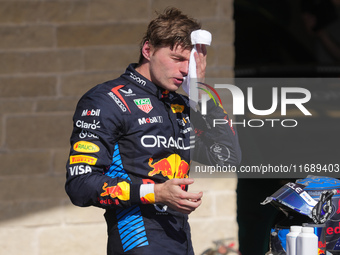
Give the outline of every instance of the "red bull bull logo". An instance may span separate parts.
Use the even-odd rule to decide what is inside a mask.
[[[112,198],[117,198],[121,200],[129,200],[130,194],[130,187],[128,183],[126,182],[121,182],[119,183],[115,186],[108,186],[108,183],[105,182],[102,188],[105,191],[100,194],[101,197],[109,196]]]
[[[182,160],[180,156],[177,154],[173,154],[168,157],[160,160],[154,163],[152,158],[149,159],[149,166],[154,169],[148,173],[149,176],[153,176],[157,174],[161,174],[165,177],[168,177],[168,179],[179,178],[188,178],[188,172],[190,167],[189,165],[186,161]]]

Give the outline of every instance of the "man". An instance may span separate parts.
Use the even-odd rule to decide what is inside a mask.
[[[151,22],[141,45],[141,53],[139,63],[129,65],[125,73],[117,79],[98,85],[85,94],[80,100],[74,115],[74,128],[71,138],[71,149],[67,167],[67,175],[66,190],[72,202],[79,206],[96,206],[106,209],[105,217],[108,225],[108,254],[193,254],[187,215],[201,205],[202,193],[191,193],[187,191],[187,186],[193,183],[193,179],[188,179],[190,152],[203,162],[217,164],[214,160],[218,152],[212,152],[218,141],[223,148],[227,147],[228,155],[228,164],[237,164],[240,159],[237,137],[228,125],[223,125],[223,132],[209,131],[206,123],[199,113],[195,113],[197,121],[195,147],[203,149],[190,151],[190,134],[194,135],[189,118],[190,112],[188,98],[175,92],[181,85],[188,72],[189,57],[192,47],[190,39],[191,32],[200,28],[200,24],[173,8],[167,10]],[[198,45],[195,57],[197,64],[197,73],[199,78],[204,78],[206,63],[206,48]],[[208,109],[223,117],[227,117],[223,109],[209,102]]]

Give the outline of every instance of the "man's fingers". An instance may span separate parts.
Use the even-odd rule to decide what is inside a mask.
[[[203,194],[203,192],[196,193],[192,193],[184,191],[183,192],[181,195],[181,198],[184,199],[193,201],[200,200],[202,198]]]
[[[169,181],[173,182],[174,185],[189,185],[194,183],[194,179],[190,178],[184,178],[180,179],[174,178],[176,179],[172,179]]]
[[[186,214],[190,214],[192,212],[201,205],[202,201],[202,200],[198,199],[200,200],[195,201],[189,200],[181,200],[174,209],[181,212]]]
[[[197,52],[195,52],[196,67],[197,77],[199,79],[201,79],[201,81],[204,81],[206,65],[207,50],[205,45],[203,45],[197,44],[196,46]]]
[[[193,201],[201,199],[203,195],[203,192],[195,193],[191,193],[186,191],[182,191],[181,195],[180,193],[180,198],[182,199],[193,200]],[[194,179],[190,178],[185,178],[181,179],[174,179],[170,180],[174,183],[171,184],[178,185],[189,185],[194,183]]]
[[[207,53],[207,49],[206,45],[202,44],[198,44],[196,47],[197,51],[199,54],[203,54],[205,56]]]
[[[201,200],[203,196],[203,192],[198,192],[200,193],[191,193],[189,194],[194,194],[197,196],[194,198],[189,198],[190,201],[196,202]]]
[[[191,193],[181,189],[180,185],[189,185],[195,182],[192,178],[184,178],[182,179],[172,179],[165,182],[161,184],[156,184],[154,188],[155,192],[155,198],[156,202],[164,203],[173,209],[180,212],[188,214],[195,210],[202,203],[201,199],[203,195],[203,192],[195,193]]]

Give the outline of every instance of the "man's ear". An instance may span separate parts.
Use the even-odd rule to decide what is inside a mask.
[[[146,41],[143,46],[142,49],[142,53],[144,57],[146,60],[150,60],[151,54],[152,54],[151,50],[152,52],[152,47],[149,42],[150,41]]]

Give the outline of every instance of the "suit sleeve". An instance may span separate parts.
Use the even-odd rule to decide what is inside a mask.
[[[228,166],[226,165],[236,166],[240,164],[241,160],[241,150],[238,139],[237,131],[231,126],[228,114],[221,105],[217,105],[210,99],[207,104],[207,114],[203,115],[198,111],[196,112],[191,109],[191,120],[195,134],[195,146],[193,154],[193,159],[200,163],[208,165],[213,165]]]
[[[113,162],[114,154],[117,149],[119,138],[124,131],[122,109],[117,106],[107,94],[94,92],[87,94],[81,98],[77,105],[73,119],[73,131],[70,140],[70,152],[66,167],[67,172],[65,189],[73,204],[80,206],[95,206],[103,208],[128,207],[134,204],[142,203],[140,196],[140,191],[141,185],[131,183],[127,175],[122,175],[108,176],[107,172],[118,167],[120,172],[124,172],[121,162]]]

